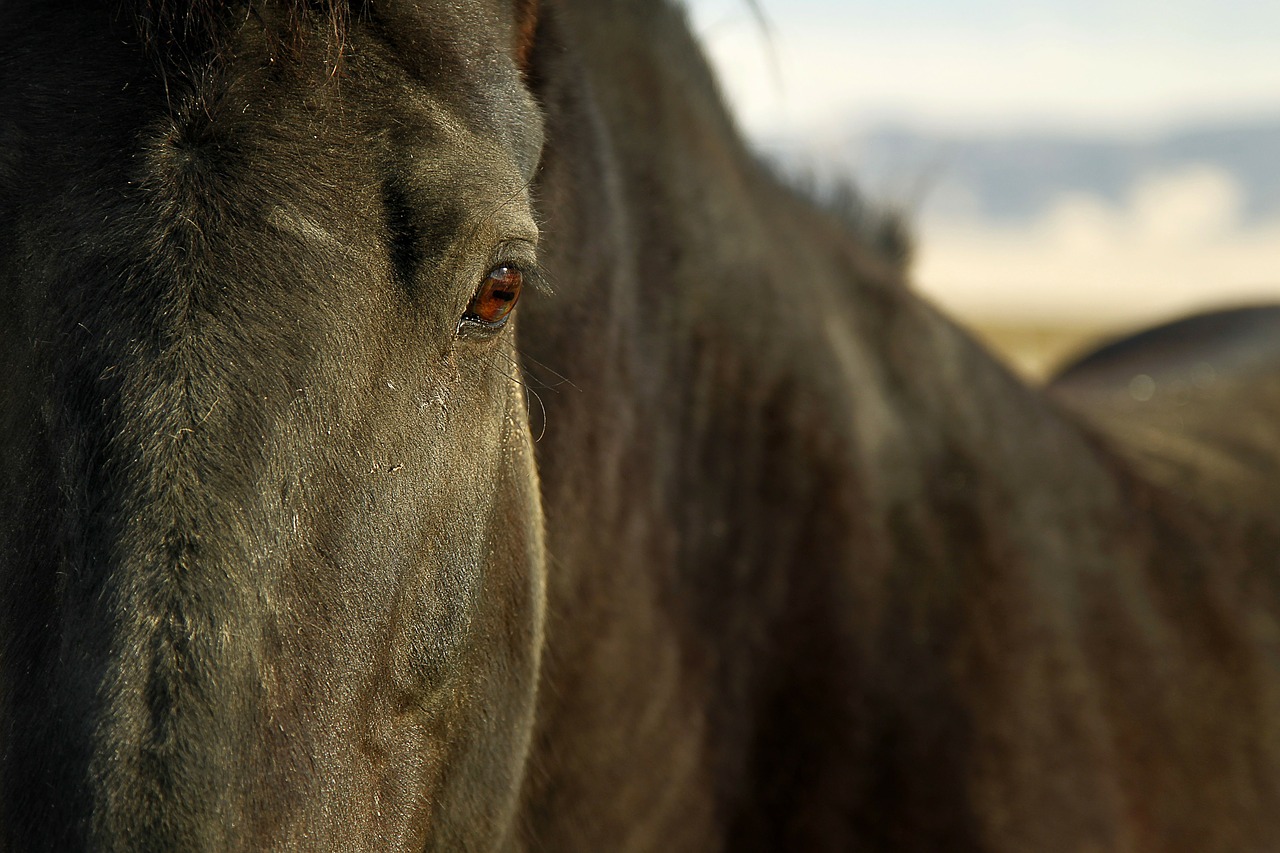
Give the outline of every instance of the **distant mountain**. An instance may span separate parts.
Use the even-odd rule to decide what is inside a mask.
[[[998,224],[1026,221],[1044,212],[1066,192],[1090,193],[1109,203],[1123,204],[1133,187],[1151,177],[1197,166],[1212,166],[1230,175],[1242,192],[1241,216],[1244,224],[1280,217],[1280,119],[1189,127],[1144,140],[1047,134],[972,136],[934,134],[902,127],[885,126],[836,138],[815,151],[808,140],[781,138],[766,141],[763,147],[786,164],[821,174],[849,170],[868,195],[911,207],[921,218],[974,218]]]

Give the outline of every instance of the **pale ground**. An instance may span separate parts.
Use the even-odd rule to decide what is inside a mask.
[[[1127,326],[1119,328],[1102,324],[1054,324],[1048,321],[1030,322],[1016,322],[1005,320],[975,320],[953,316],[968,328],[991,350],[1018,373],[1035,383],[1044,380],[1058,368],[1097,345],[1129,330]]]

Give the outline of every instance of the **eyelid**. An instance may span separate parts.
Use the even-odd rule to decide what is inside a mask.
[[[499,244],[494,250],[489,267],[484,272],[485,277],[502,266],[508,266],[517,270],[524,276],[524,287],[546,295],[552,295],[554,292],[538,259],[535,242],[527,239],[510,239]]]
[[[516,238],[503,240],[496,245],[490,255],[490,269],[505,264],[523,267],[536,266],[537,262],[537,247],[536,242],[529,240]]]

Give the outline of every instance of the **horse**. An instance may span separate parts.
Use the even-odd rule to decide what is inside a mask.
[[[1123,348],[1042,388],[1028,386],[911,289],[900,228],[864,208],[819,203],[761,164],[740,138],[677,5],[667,0],[7,0],[0,8],[0,240],[3,485],[0,502],[0,850],[624,851],[665,850],[1233,851],[1273,849],[1280,838],[1280,471],[1280,362],[1235,371],[1209,334],[1197,381],[1166,395],[1157,348]]]

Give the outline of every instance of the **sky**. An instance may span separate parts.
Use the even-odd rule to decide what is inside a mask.
[[[836,124],[894,118],[937,127],[983,129],[1037,126],[1120,131],[1157,127],[1188,118],[1243,115],[1280,106],[1280,3],[1273,0],[756,0],[767,22],[767,37],[750,10],[750,0],[686,0],[692,19],[747,130],[761,135],[782,127],[821,133]]]
[[[1167,130],[1280,116],[1280,0],[756,0],[767,23],[762,27],[747,0],[684,0],[742,127],[767,150],[779,136],[826,156],[857,130],[895,124],[942,135],[994,136],[1033,132],[1088,139],[1150,138]],[[1174,171],[1137,174],[1120,199],[1104,200],[1068,187],[1043,211],[1021,223],[958,219],[914,222],[918,248],[914,276],[918,286],[961,317],[1136,325],[1220,305],[1280,297],[1280,222],[1245,222],[1239,213],[1250,186],[1216,163],[1183,163]]]

